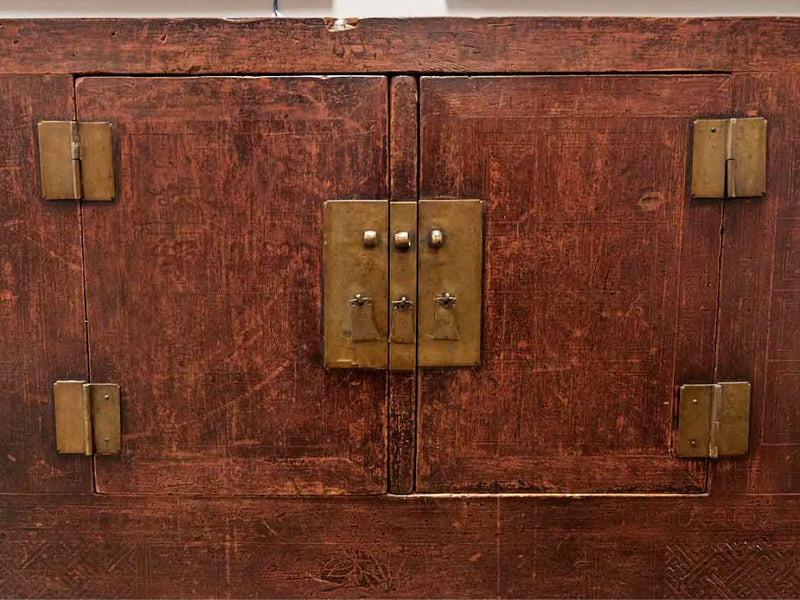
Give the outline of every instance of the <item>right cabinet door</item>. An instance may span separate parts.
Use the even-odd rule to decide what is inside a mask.
[[[697,117],[729,114],[731,84],[727,75],[640,75],[634,76],[426,77],[421,79],[421,198],[481,198],[484,203],[484,241],[482,363],[478,368],[420,369],[417,489],[423,492],[472,491],[518,491],[553,493],[696,493],[706,490],[707,461],[676,458],[672,450],[677,389],[681,384],[713,382],[721,242],[722,201],[692,199],[688,191],[692,122]]]

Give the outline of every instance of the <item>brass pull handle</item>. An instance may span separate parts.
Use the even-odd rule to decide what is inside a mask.
[[[373,341],[381,339],[375,322],[373,298],[357,293],[348,302],[350,310],[351,338],[353,342],[362,342]]]
[[[448,292],[443,293],[434,298],[434,317],[433,328],[431,338],[435,340],[456,340],[460,339],[457,316],[456,310],[455,310],[457,298]]]
[[[413,344],[415,341],[415,326],[413,306],[413,301],[406,296],[401,296],[400,298],[391,302],[390,342],[397,343],[404,343]]]

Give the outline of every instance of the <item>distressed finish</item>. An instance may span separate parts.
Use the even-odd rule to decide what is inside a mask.
[[[39,120],[72,120],[74,109],[71,78],[63,76],[48,77],[0,76],[0,145],[4,149],[0,158],[0,424],[0,493],[19,492],[91,492],[91,462],[87,457],[57,455],[52,394],[53,383],[58,379],[86,379],[87,369],[83,320],[82,275],[79,209],[75,203],[53,203],[40,200],[35,126]]]
[[[800,115],[800,75],[782,73],[738,74],[733,79],[733,94],[736,111],[742,114],[762,114],[769,121],[768,142],[768,194],[762,199],[732,200],[725,203],[725,231],[722,261],[721,308],[719,326],[718,380],[737,376],[753,382],[750,447],[747,457],[720,465],[714,475],[711,487],[715,494],[783,495],[800,493],[800,330],[800,210],[797,203],[800,190]]]
[[[499,597],[527,598],[794,598],[800,590],[800,570],[797,528],[800,517],[798,498],[766,500],[752,498],[721,502],[709,497],[668,498],[607,498],[546,500],[525,498],[504,498],[499,501]]]
[[[328,198],[387,198],[387,79],[379,76],[352,78],[87,78],[77,81],[78,118],[98,121],[103,114],[114,123],[117,148],[119,198],[113,205],[84,204],[86,282],[92,379],[119,383],[122,393],[122,456],[96,458],[98,492],[105,493],[299,494],[384,492],[386,488],[386,372],[324,371],[322,357],[321,284],[322,206]]]
[[[408,76],[398,76],[391,79],[390,94],[391,101],[390,110],[390,162],[391,168],[390,177],[391,197],[393,201],[417,200],[418,165],[418,91],[416,78]]]
[[[797,598],[800,594],[800,422],[797,408],[798,336],[797,136],[800,99],[800,19],[503,18],[499,19],[370,19],[337,24],[320,20],[0,20],[0,129],[4,150],[0,176],[0,597],[466,597]],[[320,270],[322,202],[337,197],[416,200],[419,166],[424,196],[479,197],[487,204],[483,364],[479,369],[429,370],[415,374],[322,371]],[[105,206],[39,201],[35,121],[75,118],[71,75],[76,75],[78,117],[113,122],[119,199]],[[686,175],[692,118],[762,115],[769,120],[767,195],[759,200],[689,201]],[[675,384],[744,379],[754,383],[749,455],[713,462],[676,460],[667,452],[675,417]],[[123,387],[123,456],[96,458],[97,489],[92,487],[90,458],[56,455],[50,385],[62,378],[118,381]],[[565,497],[551,494],[383,495],[439,491],[631,491],[631,495]],[[369,73],[372,78],[107,77],[103,75],[215,75]],[[422,156],[417,157],[417,78],[401,74],[421,74]],[[554,74],[549,77],[453,78],[456,73]],[[84,339],[82,276],[86,277],[90,344]],[[81,258],[81,210],[86,264]],[[672,77],[641,75],[676,70]]]
[[[416,201],[418,185],[418,93],[416,77],[398,76],[391,79],[390,90],[390,192],[392,201]],[[391,371],[389,375],[389,390],[388,443],[389,453],[388,476],[388,489],[392,494],[410,494],[414,488],[416,428],[416,393],[414,373]]]
[[[800,70],[800,18],[611,18],[607,17],[527,18],[484,18],[352,19],[343,27],[332,19],[267,19],[105,19],[11,20],[0,22],[0,73],[162,74],[281,73],[457,72],[498,73],[641,71],[751,71]]]
[[[485,225],[483,360],[480,369],[422,370],[419,381],[420,427],[418,489],[426,491],[657,492],[699,492],[706,488],[705,462],[678,460],[670,453],[675,386],[712,380],[722,204],[691,200],[686,191],[687,150],[693,117],[710,112],[724,112],[730,105],[729,77],[709,76],[421,78],[421,197],[483,198]]]
[[[4,597],[181,598],[235,597],[448,598],[622,598],[795,598],[800,587],[797,532],[800,525],[800,502],[797,498],[745,499],[717,502],[710,498],[434,498],[419,497],[284,499],[113,498],[98,496],[79,499],[22,496],[0,498],[0,586]]]

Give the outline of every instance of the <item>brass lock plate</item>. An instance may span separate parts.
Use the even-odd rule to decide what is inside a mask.
[[[418,363],[420,367],[472,366],[480,364],[481,338],[483,236],[482,204],[480,200],[431,199],[419,201],[418,294]]]
[[[324,294],[324,354],[326,368],[361,368],[384,369],[388,363],[388,290],[389,262],[388,239],[389,205],[388,200],[332,200],[325,203],[323,216],[324,228],[323,262]]]

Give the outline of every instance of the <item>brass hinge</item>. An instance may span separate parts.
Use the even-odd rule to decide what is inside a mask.
[[[747,454],[749,442],[749,424],[751,385],[746,382],[724,382],[716,384],[694,385],[683,385],[680,389],[677,441],[677,456],[689,458],[731,456]]]
[[[751,118],[703,119],[694,121],[694,130],[691,187],[691,195],[695,198],[725,198],[762,197],[766,192],[766,142],[767,120],[760,117]]]
[[[113,199],[115,191],[111,124],[102,122],[43,121],[38,123],[38,133],[42,196],[46,200],[68,200],[109,201]]]
[[[57,381],[54,385],[54,398],[57,452],[64,454],[116,454],[120,452],[121,443],[120,422],[120,393],[118,385],[106,383],[87,383],[83,381]]]

